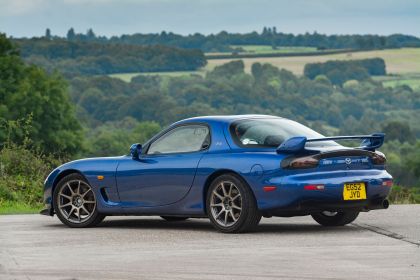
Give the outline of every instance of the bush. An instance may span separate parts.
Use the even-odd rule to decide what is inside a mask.
[[[43,183],[45,178],[54,167],[60,165],[61,161],[51,156],[47,156],[35,151],[33,151],[22,146],[12,145],[3,148],[0,152],[0,208],[4,208],[8,204],[12,204],[14,202],[32,207],[38,208],[42,205],[43,195]]]
[[[324,63],[309,63],[305,65],[304,71],[304,75],[310,79],[314,79],[320,75],[325,75],[333,84],[338,85],[342,85],[345,81],[352,80],[362,81],[370,78],[370,75],[386,75],[386,68],[384,60],[380,58],[373,58],[371,59],[354,60],[344,61],[328,61]]]
[[[420,188],[409,188],[401,186],[396,185],[392,187],[392,188],[388,198],[392,204],[405,204],[420,203]]]

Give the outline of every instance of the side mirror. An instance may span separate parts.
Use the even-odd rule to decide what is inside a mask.
[[[130,153],[133,159],[138,159],[141,154],[142,150],[142,145],[138,143],[134,144],[132,144],[130,148]]]

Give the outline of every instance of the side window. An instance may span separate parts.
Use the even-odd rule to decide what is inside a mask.
[[[174,129],[165,134],[152,143],[149,148],[147,154],[174,153],[195,152],[208,147],[210,143],[210,136],[208,127],[203,125],[190,125],[186,126],[182,126]]]

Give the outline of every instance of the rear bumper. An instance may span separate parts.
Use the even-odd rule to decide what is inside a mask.
[[[386,197],[376,197],[378,198],[356,201],[332,201],[310,200],[301,201],[293,205],[263,211],[263,215],[268,216],[280,216],[287,217],[291,216],[308,215],[312,213],[326,211],[338,212],[349,211],[354,211],[363,212],[373,210],[384,209],[388,208],[389,203]]]
[[[260,188],[254,192],[258,202],[258,207],[262,213],[272,213],[266,215],[274,215],[283,212],[300,212],[304,213],[320,211],[337,211],[346,209],[350,210],[367,211],[377,209],[384,209],[381,205],[383,201],[387,196],[391,188],[383,185],[384,181],[392,179],[392,176],[384,170],[347,170],[345,171],[339,171],[304,173],[280,177],[265,178],[260,184]],[[365,183],[367,199],[362,200],[353,200],[349,201],[343,199],[343,189],[345,183],[354,183],[361,182]],[[309,190],[305,189],[305,185],[323,185],[325,189],[319,190]],[[264,185],[276,186],[275,191],[266,192],[262,191]]]

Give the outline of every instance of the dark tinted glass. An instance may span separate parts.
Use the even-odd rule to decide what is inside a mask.
[[[320,138],[324,136],[305,126],[296,122],[287,119],[274,118],[270,119],[251,119],[241,120],[233,123],[230,128],[231,135],[237,144],[242,147],[277,147],[284,141],[295,136],[305,136],[308,138]],[[332,141],[326,141],[324,142],[308,143],[307,146],[324,146],[339,145]]]

